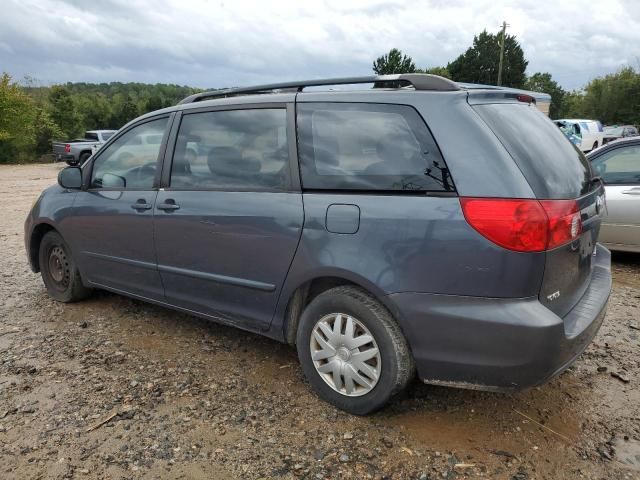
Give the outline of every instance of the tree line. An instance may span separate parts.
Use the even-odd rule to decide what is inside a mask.
[[[117,129],[139,115],[175,104],[183,98],[199,90],[191,87],[165,84],[121,83],[117,82],[95,84],[87,83],[71,83],[49,86],[39,86],[29,77],[18,83],[5,72],[0,78],[0,163],[36,161],[51,151],[51,141],[73,139],[92,129]],[[606,124],[640,124],[640,73],[631,67],[626,67],[614,73],[590,80],[581,90],[565,91],[547,71],[526,75],[528,63],[523,50],[515,36],[507,34],[504,40],[502,85],[548,93],[551,97],[550,118],[595,118]],[[412,58],[395,48],[374,60],[372,67],[376,74],[412,73],[421,72],[439,75],[461,82],[495,84],[497,80],[501,33],[493,34],[485,30],[474,37],[472,45],[463,53],[444,66],[418,67]]]
[[[515,36],[507,34],[505,38],[502,81],[504,86],[548,93],[551,97],[550,118],[586,118],[599,120],[605,124],[640,124],[640,73],[630,66],[622,68],[618,71],[589,81],[583,88],[571,91],[564,90],[553,78],[550,72],[537,72],[527,76],[526,71],[528,64],[524,52]],[[396,48],[391,49],[388,53],[377,58],[373,63],[373,71],[378,74],[411,73],[432,73],[461,82],[495,85],[498,74],[500,33],[492,34],[485,30],[474,37],[473,44],[467,50],[445,66],[418,68],[412,58]]]
[[[187,96],[200,90],[191,87],[165,84],[122,83],[116,82],[95,84],[87,83],[69,83],[44,87],[35,85],[34,81],[28,78],[19,84],[5,72],[0,78],[0,163],[37,161],[43,155],[50,153],[52,140],[68,140],[83,136],[84,131],[95,129],[118,129],[131,120],[145,113],[174,105]]]

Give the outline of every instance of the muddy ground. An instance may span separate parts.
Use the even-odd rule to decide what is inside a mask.
[[[407,394],[380,413],[361,419],[337,410],[317,399],[303,380],[294,349],[261,337],[100,291],[87,301],[67,306],[49,299],[39,276],[29,271],[23,245],[23,220],[42,188],[54,182],[59,165],[0,166],[0,345],[0,478],[192,478],[196,479],[267,478],[333,478],[452,479],[463,478],[532,479],[640,479],[640,255],[614,256],[614,287],[607,319],[592,345],[567,372],[542,387],[514,394],[494,394],[435,387],[414,383]]]

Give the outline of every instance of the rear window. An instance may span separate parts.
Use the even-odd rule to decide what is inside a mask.
[[[475,111],[479,114],[495,134],[510,154],[531,186],[538,198],[555,199],[563,199],[576,198],[589,192],[592,176],[589,163],[585,157],[566,137],[557,126],[533,106],[522,104],[484,104],[474,106]]]
[[[303,185],[305,189],[404,191],[452,191],[453,187],[448,170],[432,137],[424,122],[413,108],[401,105],[349,103],[298,103],[298,135]]]
[[[98,141],[98,137],[97,133],[90,132],[86,132],[85,135],[85,139],[89,140]]]

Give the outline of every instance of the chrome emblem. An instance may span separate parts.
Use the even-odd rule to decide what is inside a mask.
[[[555,300],[560,297],[560,290],[556,291],[546,297],[549,301],[551,301]]]

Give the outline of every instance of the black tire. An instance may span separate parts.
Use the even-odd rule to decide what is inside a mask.
[[[91,153],[87,152],[83,152],[79,157],[79,159],[77,165],[83,165],[87,159],[91,156]]]
[[[305,375],[314,390],[320,398],[343,410],[356,415],[366,415],[383,407],[392,396],[404,390],[415,374],[414,362],[407,342],[400,328],[386,308],[365,291],[354,286],[342,286],[325,291],[312,300],[301,316],[296,340],[299,359]],[[341,313],[353,316],[367,328],[375,340],[380,354],[381,366],[378,380],[373,389],[361,396],[348,396],[335,390],[319,374],[312,359],[310,342],[314,327],[320,319],[333,313]]]
[[[85,287],[82,283],[79,271],[71,255],[69,247],[60,235],[54,231],[50,231],[44,235],[40,244],[39,257],[39,262],[42,278],[45,285],[50,296],[58,301],[66,303],[78,301],[84,299],[91,293],[91,289]]]

